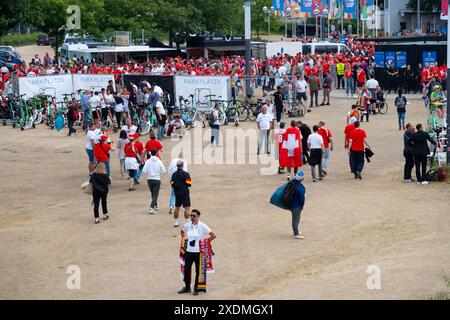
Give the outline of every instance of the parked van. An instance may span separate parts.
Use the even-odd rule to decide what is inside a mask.
[[[304,55],[308,54],[312,54],[333,53],[333,54],[340,53],[344,53],[349,51],[349,49],[345,44],[329,42],[315,42],[313,43],[304,43],[302,47],[302,52]]]

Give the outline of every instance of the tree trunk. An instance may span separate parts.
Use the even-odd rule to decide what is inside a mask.
[[[58,68],[60,68],[60,62],[58,48],[59,39],[59,35],[58,30],[55,34],[55,44],[54,42],[55,49],[54,47],[55,53],[55,58],[57,62]]]

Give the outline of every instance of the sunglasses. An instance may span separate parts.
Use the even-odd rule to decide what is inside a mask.
[[[198,216],[196,215],[190,215],[190,217],[195,218]]]

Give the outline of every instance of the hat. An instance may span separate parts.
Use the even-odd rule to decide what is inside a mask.
[[[129,135],[129,140],[134,140],[138,138],[139,138],[139,134],[137,133]]]
[[[440,89],[441,89],[441,86],[439,85],[435,85],[433,88],[433,90]]]
[[[302,181],[304,178],[304,173],[301,171],[300,171],[295,175],[295,179],[298,181]]]
[[[100,138],[101,141],[105,141],[109,139],[109,136],[107,135],[102,135]]]
[[[4,66],[5,67],[1,67],[1,72],[4,73],[9,73],[9,69],[8,68]]]

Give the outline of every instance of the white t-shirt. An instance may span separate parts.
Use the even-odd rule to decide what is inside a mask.
[[[369,79],[371,80],[368,80],[366,84],[367,84],[368,89],[376,89],[379,85],[378,81],[374,79]]]
[[[130,128],[129,129],[127,125],[123,125],[121,128],[121,130],[125,130],[129,136],[130,135],[131,135],[136,133],[138,128],[134,125],[130,126],[132,127]]]
[[[186,252],[198,253],[200,252],[199,247],[199,240],[201,240],[202,239],[212,231],[208,226],[200,221],[195,225],[190,221],[185,224],[182,229],[186,234],[188,241]],[[194,246],[191,246],[191,245],[194,240]]]
[[[307,82],[304,80],[297,80],[296,83],[296,88],[297,92],[302,93],[306,92],[306,89],[308,86]]]
[[[100,97],[97,95],[92,96],[89,100],[90,106],[91,106],[91,110],[95,110],[99,107],[100,101]]]
[[[268,113],[264,114],[263,113],[259,113],[257,117],[256,122],[259,123],[260,130],[269,130],[270,128],[271,121],[273,120],[273,115]]]
[[[86,136],[86,149],[91,150],[93,150],[92,143],[91,145],[91,140],[94,140],[96,144],[97,142],[97,137],[94,129],[92,132],[91,130],[88,130]]]
[[[220,119],[218,110],[213,110],[213,115],[215,119],[218,119],[214,121],[214,125],[220,125]]]
[[[310,144],[312,150],[313,149],[320,149],[322,148],[323,140],[322,136],[320,134],[316,133],[312,133],[308,138],[307,143]]]
[[[172,160],[168,168],[168,173],[169,179],[171,179],[174,172],[175,173],[177,170],[177,162],[181,160],[182,162],[183,160],[183,171],[184,171],[188,172],[188,168],[187,161],[183,159],[176,158]]]
[[[158,109],[159,114],[162,115],[166,115],[166,112],[163,105],[159,100],[156,104],[156,106]]]
[[[163,91],[162,88],[156,85],[155,86],[153,89],[153,92],[158,93],[159,96],[162,96],[163,95]]]

